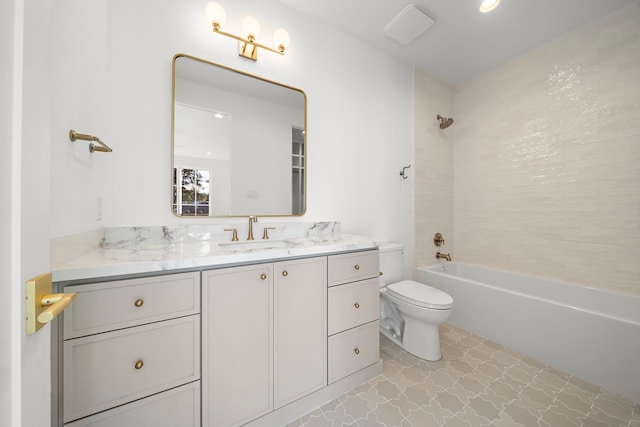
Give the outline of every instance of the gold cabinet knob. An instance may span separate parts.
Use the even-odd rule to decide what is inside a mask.
[[[266,274],[262,273],[260,276],[260,277],[262,280],[266,280],[267,276]]]
[[[358,309],[360,308],[360,305],[357,301],[354,305],[355,308]]]
[[[138,370],[142,368],[144,364],[142,360],[138,360],[135,364],[134,366],[136,370]]]
[[[136,308],[137,307],[141,307],[144,303],[145,302],[141,299],[137,299],[134,304]]]
[[[355,270],[359,270],[360,268],[361,267],[357,264],[354,266]]]
[[[384,274],[381,270],[379,273],[379,276],[382,276]]]
[[[354,350],[354,353],[357,355],[361,354],[360,353],[360,351],[358,347],[357,346]]]
[[[287,277],[288,275],[288,270],[287,272],[286,270],[282,272],[282,276]]]

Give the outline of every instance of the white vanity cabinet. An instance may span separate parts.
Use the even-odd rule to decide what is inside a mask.
[[[244,424],[325,386],[327,365],[326,358],[326,282],[326,256],[213,270],[203,271],[203,329],[202,334],[203,356],[203,425],[214,427],[235,426]]]
[[[333,383],[378,361],[379,357],[379,333],[378,329],[379,307],[379,283],[378,250],[329,256],[328,261],[328,311],[329,315],[328,322],[328,384]]]
[[[296,257],[241,260],[241,266],[228,259],[187,272],[118,280],[81,278],[56,283],[57,290],[76,293],[76,299],[54,323],[53,358],[53,425],[57,427],[121,427],[125,426],[182,427],[220,427],[235,426],[268,427],[283,425],[346,393],[382,372],[382,363],[379,357],[378,319],[378,251],[368,247],[348,252],[306,252]]]
[[[96,426],[151,425],[139,420],[154,420],[153,426],[174,426],[177,418],[181,426],[200,426],[200,395],[199,391],[200,367],[200,286],[199,273],[186,273],[90,284],[65,286],[64,292],[76,292],[76,299],[64,315],[62,331],[63,339],[61,356],[62,378],[62,420],[66,426]]]

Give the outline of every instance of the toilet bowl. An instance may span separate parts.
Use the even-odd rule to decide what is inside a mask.
[[[440,290],[424,284],[410,280],[402,280],[402,269],[403,247],[397,244],[379,244],[381,277],[380,284],[380,329],[383,334],[410,353],[420,358],[430,361],[440,360],[441,356],[439,333],[439,325],[450,316],[453,306],[453,301],[452,297]]]

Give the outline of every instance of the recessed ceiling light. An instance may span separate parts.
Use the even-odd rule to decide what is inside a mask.
[[[224,116],[220,113],[215,113],[214,116],[215,118],[222,119]]]
[[[501,0],[483,0],[479,8],[480,12],[485,13],[490,11],[494,9],[499,5],[500,1]]]

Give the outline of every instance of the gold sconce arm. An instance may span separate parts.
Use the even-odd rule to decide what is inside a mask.
[[[62,313],[65,308],[69,306],[74,299],[76,295],[75,293],[64,293],[52,294],[52,277],[50,272],[36,277],[26,282],[26,334],[34,334],[46,324]]]
[[[108,145],[103,142],[97,137],[92,135],[79,133],[73,130],[69,130],[69,137],[71,141],[82,140],[91,141],[89,147],[89,151],[92,153],[96,151],[101,152],[112,152],[112,149]],[[98,144],[97,146],[94,142]]]
[[[241,42],[240,49],[241,51],[244,46],[246,51],[246,45],[251,45],[262,48],[277,54],[284,55],[285,48],[284,45],[279,45],[279,48],[277,50],[265,45],[261,44],[250,38],[246,39],[224,31],[220,30],[218,25],[213,24],[213,31],[220,34],[227,36]]]

